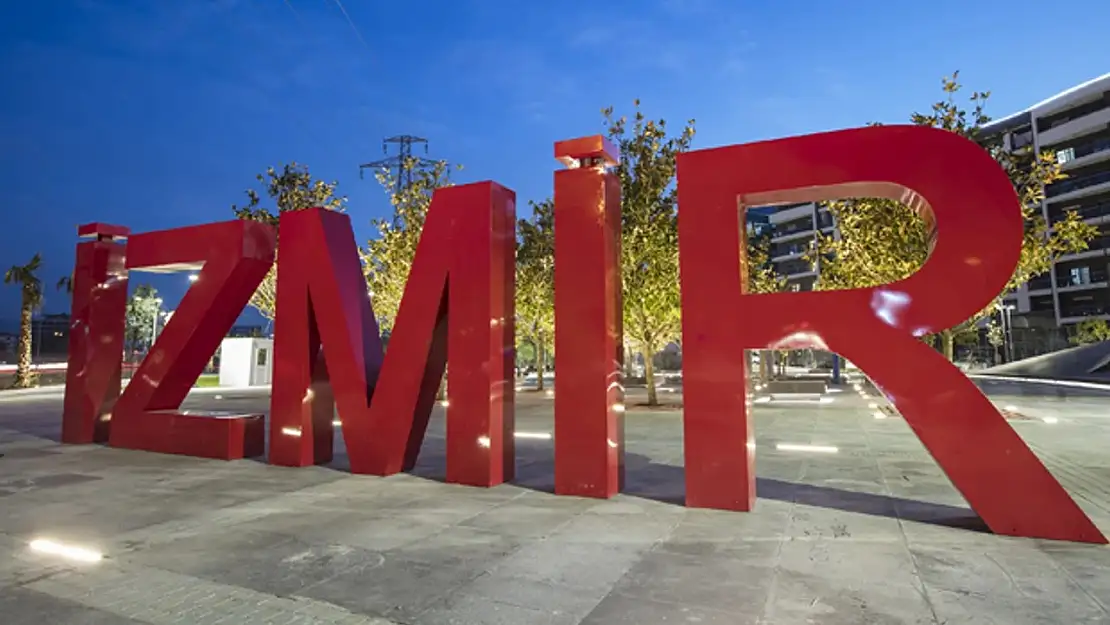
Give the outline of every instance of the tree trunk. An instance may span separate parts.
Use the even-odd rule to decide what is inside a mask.
[[[773,374],[773,366],[774,352],[770,350],[760,350],[760,375],[761,381],[765,384],[769,382]]]
[[[542,339],[536,342],[535,347],[535,364],[537,379],[537,391],[541,391],[545,390],[545,383],[544,376],[546,365],[546,351]]]
[[[647,390],[647,405],[654,406],[658,405],[657,391],[654,376],[653,350],[649,347],[646,347],[641,351],[644,358],[644,368]]]
[[[941,332],[941,338],[944,357],[951,362],[954,361],[954,334],[952,330],[946,330]]]
[[[29,388],[35,385],[35,378],[32,368],[32,322],[33,306],[25,297],[21,311],[20,331],[17,350],[18,354],[16,373],[13,388]]]

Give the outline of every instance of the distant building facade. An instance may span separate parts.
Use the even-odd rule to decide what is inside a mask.
[[[1074,211],[1087,222],[1098,227],[1099,233],[1084,252],[1066,255],[1057,260],[1050,271],[1034,279],[1006,297],[1006,303],[1014,307],[1015,350],[1018,357],[1061,348],[1067,345],[1066,336],[1069,327],[1087,318],[1110,319],[1110,73],[1053,96],[1025,110],[992,122],[985,127],[982,140],[1007,150],[1052,153],[1068,177],[1047,187],[1041,207],[1042,216],[1050,226],[1059,221],[1070,211]]]

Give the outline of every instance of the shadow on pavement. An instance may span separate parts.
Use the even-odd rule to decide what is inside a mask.
[[[757,495],[761,498],[849,512],[990,533],[984,522],[970,508],[906,499],[887,495],[844,490],[831,487],[796,483],[770,478],[757,478]],[[684,469],[680,466],[654,462],[647,456],[628,452],[625,457],[625,480],[623,494],[680,506],[684,505]],[[513,483],[524,488],[554,494],[554,448],[549,442],[518,441],[516,478]],[[445,480],[445,464],[441,455],[429,452],[431,447],[442,444],[442,438],[434,441],[429,437],[424,452],[411,474],[438,481]]]
[[[57,443],[61,443],[61,422],[60,415],[56,418],[43,418],[37,415],[24,417],[6,417],[0,425],[4,428],[26,435]]]

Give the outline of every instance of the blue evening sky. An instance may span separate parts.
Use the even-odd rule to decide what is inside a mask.
[[[381,137],[409,132],[431,139],[431,156],[466,166],[456,181],[496,180],[516,190],[520,204],[550,195],[553,141],[600,131],[600,108],[612,104],[625,111],[640,97],[648,114],[674,122],[697,119],[697,146],[705,147],[861,125],[869,121],[899,121],[935,101],[941,77],[958,68],[967,88],[993,90],[991,113],[1000,117],[1110,70],[1106,33],[1110,4],[1104,0],[1072,0],[1060,8],[1033,0],[937,0],[927,3],[889,0],[777,0],[630,0],[542,2],[489,0],[430,0],[420,3],[334,0],[36,0],[0,4],[0,186],[6,190],[0,206],[6,227],[0,249],[0,268],[24,262],[37,250],[46,257],[47,311],[64,311],[69,304],[51,286],[71,269],[75,225],[92,221],[119,223],[143,231],[232,218],[229,208],[265,167],[293,160],[307,164],[316,176],[340,181],[360,240],[370,235],[368,220],[388,210],[383,192],[371,178],[359,180],[357,164],[382,157]],[[0,290],[1,330],[18,316],[18,292],[12,286]],[[184,278],[150,280],[172,301],[185,289]]]

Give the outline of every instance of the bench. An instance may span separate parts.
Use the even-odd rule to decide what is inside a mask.
[[[261,456],[265,453],[266,432],[264,415],[214,411],[168,411],[150,411],[136,416],[126,430],[113,438],[113,446],[129,449],[213,459],[232,460]]]
[[[823,396],[827,391],[827,384],[825,380],[821,379],[792,379],[790,380],[775,380],[768,382],[766,390],[769,395],[773,398],[781,396],[796,397],[800,395],[811,396]]]

